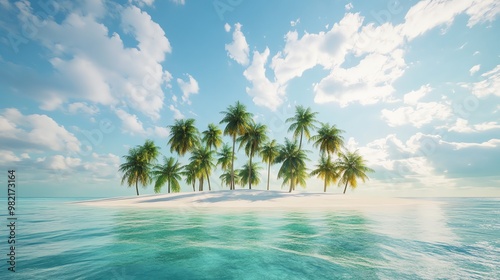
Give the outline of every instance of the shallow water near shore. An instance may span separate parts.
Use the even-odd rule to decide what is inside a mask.
[[[247,211],[213,210],[106,208],[93,207],[69,203],[69,199],[26,199],[18,201],[16,236],[16,273],[9,273],[4,263],[0,276],[8,276],[12,279],[437,279],[500,279],[500,198],[451,198],[447,199],[432,199],[443,203],[413,205],[409,207],[363,210],[310,210],[306,211],[251,209]]]

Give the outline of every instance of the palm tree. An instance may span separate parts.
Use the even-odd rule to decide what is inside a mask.
[[[217,154],[218,158],[217,159],[217,165],[220,165],[222,170],[225,171],[229,170],[231,166],[233,155],[231,148],[228,144],[224,144],[221,149]]]
[[[251,120],[252,115],[246,111],[246,107],[241,103],[238,100],[234,106],[230,105],[226,111],[220,113],[225,115],[219,124],[226,123],[226,127],[224,129],[224,135],[228,135],[232,138],[233,142],[232,149],[231,172],[232,179],[231,180],[231,189],[234,189],[234,161],[235,149],[236,137],[244,134],[248,127]]]
[[[249,162],[243,166],[242,169],[238,170],[239,181],[242,186],[253,183],[254,184],[259,184],[260,182],[260,177],[258,172],[261,168],[255,163],[256,162],[252,163]]]
[[[324,192],[326,192],[326,189],[329,184],[331,184],[335,183],[338,178],[338,175],[336,171],[336,167],[335,165],[331,160],[330,154],[326,157],[322,155],[318,164],[315,169],[311,172],[310,176],[318,176],[319,178],[324,180]]]
[[[184,166],[184,169],[182,173],[185,177],[185,180],[187,184],[192,184],[193,191],[195,192],[195,188],[196,178],[198,177],[199,169],[195,162],[190,162],[190,163]]]
[[[246,166],[250,168],[248,171],[250,179],[252,176],[252,170],[250,167],[252,167],[252,159],[255,153],[260,151],[262,144],[267,141],[267,134],[266,136],[267,128],[265,125],[252,122],[244,134],[237,139],[240,143],[240,148],[245,144],[245,152],[249,157],[249,164]],[[253,180],[248,180],[249,188],[250,190]]]
[[[299,105],[300,106],[296,106],[296,111],[294,117],[288,118],[285,122],[292,122],[287,132],[292,132],[293,130],[293,135],[295,139],[300,136],[299,146],[299,150],[301,149],[302,141],[304,134],[309,140],[311,132],[310,130],[315,128],[315,123],[317,123],[315,117],[317,114],[317,112],[312,112],[310,108],[305,109],[304,107]]]
[[[155,161],[154,153],[151,153],[152,150],[149,150],[148,147],[151,148],[149,144],[144,146],[137,146],[128,150],[128,155],[122,156],[125,158],[125,162],[120,165],[119,171],[123,173],[121,184],[123,184],[126,180],[129,187],[135,184],[135,189],[138,196],[139,194],[139,182],[145,188],[151,181],[150,171],[151,169],[151,162]]]
[[[334,125],[331,126],[327,123],[322,123],[320,127],[317,132],[318,134],[311,137],[314,142],[313,145],[316,149],[319,146],[320,154],[324,155],[325,153],[329,155],[334,154],[340,150],[344,143],[343,138],[340,134],[344,132],[343,130],[339,129]]]
[[[155,185],[154,189],[155,193],[159,193],[166,182],[168,186],[168,193],[170,193],[172,188],[172,192],[180,192],[180,187],[179,180],[181,180],[181,174],[182,168],[178,161],[172,157],[164,157],[164,165],[155,165],[151,173],[155,180]]]
[[[204,190],[203,189],[203,172],[206,177],[209,185],[209,190],[211,190],[210,179],[209,177],[213,167],[215,166],[213,159],[214,151],[209,150],[207,147],[203,147],[197,146],[193,151],[189,161],[193,162],[198,167],[201,172],[200,179],[200,191]]]
[[[339,181],[339,186],[345,184],[343,193],[345,194],[348,184],[350,184],[351,188],[355,188],[357,185],[357,178],[359,178],[364,182],[369,177],[365,174],[368,172],[374,172],[374,170],[367,167],[365,162],[363,158],[358,154],[358,151],[352,152],[346,151],[346,152],[338,154],[339,158],[336,163],[337,172],[338,172],[340,180]]]
[[[185,119],[180,119],[175,121],[174,125],[169,126],[170,130],[170,138],[167,145],[170,145],[170,152],[176,151],[182,157],[186,152],[190,151],[196,147],[199,143],[199,133],[198,129],[194,126],[195,120],[191,119],[183,120]]]
[[[141,152],[145,160],[149,163],[153,164],[157,162],[157,158],[160,154],[159,149],[161,148],[157,146],[156,146],[152,140],[147,139],[144,144],[140,147]]]
[[[275,161],[277,163],[282,163],[282,164],[278,172],[278,178],[282,178],[286,181],[283,182],[290,182],[290,187],[289,192],[295,189],[295,185],[298,183],[302,183],[301,180],[304,176],[304,173],[306,169],[306,162],[307,157],[304,151],[299,148],[296,141],[291,141],[285,137],[285,144],[280,146],[279,153]]]
[[[279,153],[279,147],[277,144],[276,140],[273,139],[271,142],[268,142],[263,145],[260,151],[260,154],[264,162],[268,163],[268,171],[267,186],[267,190],[269,190],[270,171],[270,167],[272,163],[274,163],[275,160]]]
[[[210,150],[213,146],[213,148],[216,149],[222,145],[222,131],[216,125],[212,123],[208,125],[208,129],[202,132],[203,137],[202,140]]]
[[[227,186],[231,187],[231,175],[230,171],[224,171],[219,177],[221,180],[221,184]],[[241,183],[240,182],[240,180],[238,172],[234,174],[234,179],[237,184]]]
[[[293,181],[293,186],[292,190],[295,190],[295,186],[299,185],[303,187],[306,187],[306,181],[309,176],[308,172],[307,174],[307,169],[305,165],[299,165],[296,171],[294,172],[284,172],[283,177],[282,175],[283,181],[282,187],[292,182],[291,180],[295,180]]]

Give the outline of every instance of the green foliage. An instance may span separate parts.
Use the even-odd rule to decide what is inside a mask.
[[[365,162],[363,158],[358,153],[358,151],[352,152],[346,151],[346,152],[338,154],[339,158],[336,162],[336,168],[338,173],[340,177],[339,186],[345,185],[343,194],[345,192],[349,184],[353,190],[357,185],[357,179],[359,178],[364,182],[368,179],[367,172],[374,172],[372,169],[367,167]]]
[[[170,152],[175,152],[182,156],[193,149],[200,144],[199,133],[198,129],[195,126],[195,119],[189,119],[185,120],[181,119],[175,121],[174,125],[169,126],[170,130],[170,138],[167,145],[170,145]]]
[[[321,127],[318,129],[317,134],[310,139],[314,141],[313,147],[317,148],[319,147],[320,152],[322,155],[327,154],[329,155],[334,154],[342,148],[344,144],[344,140],[341,135],[344,131],[338,128],[334,125],[331,126],[327,123],[322,123]]]
[[[129,149],[128,155],[124,155],[125,162],[120,165],[119,170],[123,174],[121,184],[124,184],[125,181],[129,187],[133,186],[135,184],[137,195],[139,195],[138,187],[139,183],[145,188],[152,180],[150,174],[152,166],[152,163],[156,162],[157,158],[159,154],[159,148],[155,146],[153,141],[147,139],[143,146],[139,145],[133,148]]]
[[[217,165],[220,165],[221,169],[225,171],[230,169],[233,155],[231,148],[229,145],[230,144],[224,144],[221,149],[217,154],[218,158],[217,159]]]
[[[336,166],[332,161],[330,156],[324,157],[326,156],[322,155],[315,169],[311,172],[310,176],[316,176],[321,179],[324,180],[324,192],[326,192],[326,188],[331,184],[333,184],[337,181],[338,177],[339,177],[337,172],[336,171]]]
[[[280,146],[279,153],[275,161],[277,163],[282,163],[278,173],[278,178],[284,179],[284,183],[290,183],[290,188],[289,192],[295,189],[295,187],[299,182],[301,185],[305,185],[305,179],[307,176],[306,169],[306,163],[307,157],[305,151],[299,148],[296,141],[291,141],[287,138],[285,138],[285,143]]]
[[[203,131],[202,133],[203,137],[202,140],[209,149],[213,148],[216,149],[222,145],[222,132],[219,127],[218,128],[215,124],[211,123],[210,125],[209,123],[207,130]]]
[[[244,165],[243,166],[237,173],[239,178],[239,182],[243,187],[251,182],[251,184],[259,184],[260,182],[260,175],[259,171],[261,170],[260,166],[258,166],[258,164],[254,162],[255,163],[248,163]]]
[[[294,117],[289,118],[285,121],[291,124],[287,132],[293,132],[294,139],[297,139],[300,135],[299,145],[299,149],[301,149],[302,141],[304,134],[307,140],[311,137],[311,130],[316,128],[315,124],[317,123],[316,116],[318,112],[312,112],[309,106],[307,109],[300,105],[296,107],[296,111]]]
[[[178,161],[172,157],[164,157],[164,165],[155,165],[151,173],[151,174],[155,181],[155,185],[154,189],[155,193],[159,193],[162,187],[167,183],[168,185],[168,193],[173,192],[180,192],[180,185],[179,181],[181,180],[182,168]]]

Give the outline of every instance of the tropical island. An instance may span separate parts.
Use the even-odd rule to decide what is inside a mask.
[[[289,194],[299,186],[306,187],[306,179],[310,176],[316,176],[324,181],[323,191],[326,192],[328,186],[336,183],[343,188],[344,195],[348,187],[355,188],[360,180],[364,182],[368,179],[367,173],[373,171],[357,151],[349,151],[344,146],[343,130],[326,122],[320,122],[317,118],[317,113],[300,105],[295,107],[295,114],[286,120],[289,125],[288,132],[292,133],[292,139],[285,138],[282,144],[278,144],[277,139],[269,139],[267,126],[257,122],[243,104],[238,101],[221,113],[222,119],[219,123],[223,129],[212,123],[202,132],[196,127],[194,119],[177,119],[173,125],[168,126],[170,130],[168,144],[171,153],[175,153],[180,157],[189,159],[188,163],[183,165],[176,158],[163,156],[163,163],[158,163],[160,149],[152,140],[146,140],[144,144],[130,148],[118,170],[122,173],[121,183],[131,187],[135,187],[137,196],[139,196],[139,185],[145,188],[154,182],[154,193],[160,193],[163,187],[167,185],[167,193],[180,192],[182,179],[196,192],[196,183],[199,191],[204,191],[205,179],[211,192],[210,176],[217,165],[223,171],[219,177],[223,185],[234,191],[237,185],[250,189],[261,182],[260,173],[261,168],[255,160],[259,157],[267,166],[267,191],[270,190],[269,182],[271,174],[271,165],[279,163],[280,167],[276,176],[283,181],[282,186],[288,186]],[[302,147],[303,141],[313,141],[313,147],[317,148],[320,156],[319,161],[310,172],[307,166],[309,152]],[[243,149],[248,157],[247,163],[235,170],[235,149]],[[223,143],[223,136],[229,136],[232,143]]]

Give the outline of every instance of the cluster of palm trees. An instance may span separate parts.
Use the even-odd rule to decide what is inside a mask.
[[[131,148],[119,170],[123,173],[122,184],[126,182],[130,187],[135,185],[137,194],[139,184],[145,187],[154,182],[154,190],[157,194],[166,183],[168,187],[168,192],[180,192],[180,183],[182,179],[196,191],[196,185],[198,181],[198,190],[203,191],[205,179],[211,191],[210,175],[217,165],[223,170],[219,178],[222,184],[234,190],[236,185],[246,186],[250,189],[255,185],[260,183],[260,167],[255,161],[255,157],[260,157],[263,162],[267,164],[267,191],[269,187],[271,164],[282,164],[276,177],[283,180],[283,185],[289,185],[289,193],[298,185],[305,187],[308,176],[316,176],[324,181],[324,192],[328,186],[337,182],[344,187],[344,194],[349,184],[354,189],[357,185],[357,179],[368,180],[366,173],[372,171],[358,153],[348,151],[343,148],[344,141],[341,135],[344,131],[327,123],[319,123],[316,119],[317,113],[298,105],[294,116],[285,121],[290,124],[289,131],[293,133],[293,140],[286,138],[281,146],[276,140],[268,138],[266,125],[254,121],[253,116],[242,103],[237,102],[221,113],[223,117],[219,124],[225,125],[224,131],[214,124],[209,124],[206,130],[200,132],[196,127],[194,119],[181,119],[169,126],[170,132],[168,143],[170,152],[182,157],[189,153],[189,163],[183,166],[173,157],[164,157],[164,164],[158,164],[159,148],[149,139],[142,145]],[[314,147],[319,149],[320,161],[309,174],[306,164],[308,151],[302,148],[304,137],[306,141],[312,140]],[[237,144],[238,150],[243,148],[249,160],[239,169],[235,170],[234,165]],[[222,136],[229,136],[233,143],[223,143]]]

